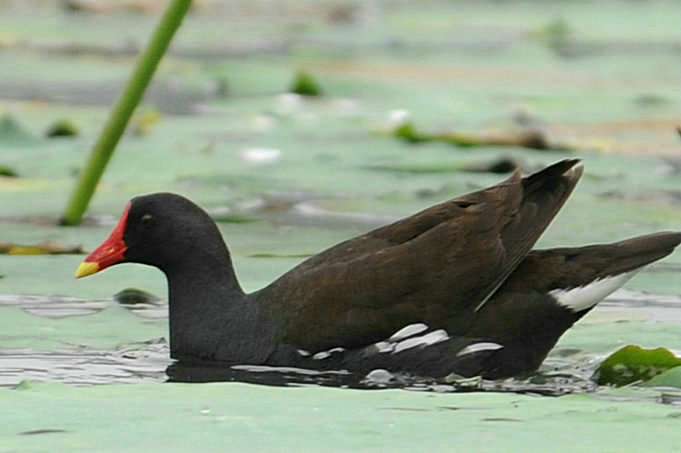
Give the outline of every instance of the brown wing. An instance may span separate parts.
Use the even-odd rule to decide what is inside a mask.
[[[558,335],[589,310],[578,312],[574,318],[566,318],[563,309],[554,318],[568,320],[569,324],[562,329],[547,329],[547,324],[554,321],[548,314],[555,310],[545,295],[554,289],[569,289],[588,285],[597,280],[637,270],[670,254],[681,241],[681,232],[664,232],[637,237],[614,243],[571,248],[560,248],[532,251],[527,255],[480,312],[478,317],[466,335],[473,336],[492,337],[503,342],[524,336],[530,331],[535,335],[541,330],[554,330]]]
[[[451,200],[333,247],[307,260],[258,293],[256,297],[273,310],[281,310],[286,320],[284,342],[312,351],[339,346],[349,348],[381,340],[408,324],[422,321],[434,328],[444,327],[453,335],[464,330],[475,316],[475,312],[506,278],[527,253],[570,194],[581,173],[581,168],[570,171],[578,160],[564,160],[522,180],[517,173],[498,185]]]

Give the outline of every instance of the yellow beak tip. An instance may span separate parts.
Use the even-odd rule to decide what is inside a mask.
[[[87,276],[95,273],[99,271],[99,267],[98,263],[94,262],[82,262],[77,269],[75,274],[75,278],[79,278]]]

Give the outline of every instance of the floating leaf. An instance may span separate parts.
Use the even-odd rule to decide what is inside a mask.
[[[133,116],[131,120],[133,134],[140,136],[147,136],[151,131],[152,126],[153,126],[160,122],[161,116],[160,112],[155,107],[145,106],[147,107],[140,108]]]
[[[29,380],[25,380],[25,379],[20,382],[13,388],[16,390],[31,390],[33,387],[33,383]]]
[[[415,144],[427,142],[435,140],[434,136],[429,135],[418,132],[412,122],[406,122],[394,129],[393,134],[395,137],[407,142]]]
[[[573,27],[563,18],[557,18],[545,25],[534,30],[531,35],[535,38],[546,43],[551,47],[562,45],[572,39],[574,32]]]
[[[0,165],[0,176],[9,177],[17,177],[18,175],[15,170],[9,167],[4,165]]]
[[[5,115],[0,120],[0,145],[19,146],[33,146],[37,140],[28,132],[10,115]]]
[[[288,254],[282,253],[271,253],[264,252],[260,253],[255,253],[247,255],[248,257],[253,258],[308,258],[314,255],[309,253],[292,253]]]
[[[595,374],[596,381],[601,385],[610,385],[621,386],[640,381],[644,382],[670,369],[681,366],[681,359],[677,357],[666,348],[644,349],[636,345],[630,345],[622,348],[611,355],[600,365]]]
[[[461,166],[455,163],[441,162],[442,163],[422,164],[417,163],[409,164],[383,165],[362,166],[362,168],[379,171],[388,171],[397,173],[418,174],[429,174],[450,173],[460,171],[462,170]]]
[[[104,14],[108,14],[121,12],[144,13],[146,14],[158,12],[160,7],[155,2],[151,2],[143,0],[113,1],[89,0],[66,0],[61,4],[65,11],[75,13]]]
[[[246,223],[251,223],[259,220],[255,218],[237,214],[225,214],[227,215],[215,216],[214,220],[219,223],[233,223],[237,224]]]
[[[322,96],[322,91],[320,85],[306,72],[301,71],[297,73],[295,78],[289,90],[289,92],[305,96]]]
[[[485,161],[473,162],[460,166],[460,171],[479,173],[491,173],[500,174],[509,173],[519,169],[526,169],[526,166],[518,160],[510,156],[502,156],[490,161]]]
[[[72,122],[66,119],[63,119],[56,122],[50,126],[46,132],[46,136],[51,138],[60,137],[73,137],[79,135],[79,130],[77,126]]]
[[[459,147],[502,146],[516,146],[540,150],[553,149],[567,150],[567,146],[550,143],[544,132],[536,129],[528,129],[480,133],[461,133],[455,132],[429,133],[418,131],[412,122],[405,122],[393,130],[392,135],[397,138],[412,144],[439,141]]]
[[[665,387],[676,387],[681,388],[681,367],[678,366],[663,372],[656,376],[646,383],[646,386]]]
[[[17,255],[35,255],[58,254],[83,254],[84,252],[81,246],[63,246],[50,241],[35,245],[24,245],[0,241],[0,254]]]

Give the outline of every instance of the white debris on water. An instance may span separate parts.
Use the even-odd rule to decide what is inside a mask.
[[[269,164],[273,163],[277,161],[281,158],[282,152],[281,150],[274,148],[250,148],[241,152],[241,156],[242,160],[252,163],[257,164]]]

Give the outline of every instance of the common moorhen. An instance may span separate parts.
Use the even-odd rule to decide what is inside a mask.
[[[382,368],[438,378],[453,372],[464,376],[503,377],[535,371],[566,329],[642,267],[669,254],[681,240],[681,233],[659,233],[613,244],[535,251],[531,248],[569,196],[583,171],[575,159],[566,159],[522,179],[518,171],[500,184],[438,204],[411,216],[339,244],[309,258],[261,290],[245,295],[236,278],[229,252],[214,221],[201,208],[177,194],[159,193],[137,197],[129,202],[111,236],[85,259],[75,274],[81,278],[118,263],[133,262],[156,266],[167,275],[169,294],[170,355],[178,361],[283,366],[360,371]]]

